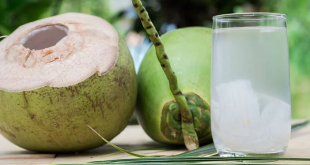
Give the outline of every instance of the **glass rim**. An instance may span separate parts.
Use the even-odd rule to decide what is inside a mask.
[[[280,18],[285,19],[286,19],[286,15],[284,14],[277,13],[263,12],[249,12],[247,13],[238,13],[224,14],[213,16],[213,20],[221,19],[225,19],[230,20],[228,19],[242,18],[244,17],[246,19],[256,18],[257,19],[266,19],[266,17]],[[260,18],[261,17],[263,18]]]

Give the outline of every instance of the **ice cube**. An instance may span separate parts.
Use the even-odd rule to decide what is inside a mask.
[[[245,122],[249,117],[258,117],[256,116],[259,111],[259,107],[257,94],[256,93],[253,89],[250,81],[248,80],[237,80],[232,82],[220,84],[216,89],[218,95],[219,101],[219,109],[221,113],[225,112],[232,115],[236,116],[237,115],[244,118]]]
[[[273,144],[276,145],[276,148],[283,149],[288,143],[290,136],[290,112],[291,106],[288,104],[278,99],[269,97],[269,102],[264,108],[262,111],[261,118],[261,125],[264,129],[264,133]]]
[[[271,152],[283,149],[288,143],[290,131],[290,114],[290,105],[280,100],[267,95],[259,94],[259,95],[253,90],[251,81],[247,80],[238,80],[227,83],[223,83],[216,87],[216,91],[218,95],[218,100],[212,100],[212,128],[216,139],[215,144],[220,143],[222,147],[230,148],[231,150],[249,152]]]
[[[284,123],[290,122],[290,115],[287,114],[290,114],[290,105],[278,99],[273,98],[269,97],[271,99],[269,99],[267,104],[263,103],[265,105],[262,111],[261,118],[261,124],[267,126],[271,124],[272,123],[280,122],[281,123],[277,123],[280,125]]]
[[[255,125],[259,124],[259,120],[258,120],[257,116],[259,116],[259,106],[257,94],[255,92],[252,88],[251,82],[248,80],[237,80],[232,82],[220,84],[216,89],[218,94],[219,99],[218,108],[220,113],[224,118],[223,120],[226,122],[230,121],[229,117],[233,119],[228,125],[232,124],[233,125],[237,123],[234,121],[241,121],[243,125]]]
[[[217,94],[219,99],[218,106],[218,111],[220,114],[220,118],[217,117],[219,128],[218,126],[219,131],[217,131],[219,138],[224,142],[226,146],[234,150],[241,150],[250,149],[252,145],[244,145],[248,142],[252,142],[256,140],[259,135],[260,137],[259,116],[260,116],[259,107],[258,97],[256,93],[253,89],[250,80],[237,80],[227,83],[223,83],[216,87]]]
[[[261,135],[262,134],[258,125],[245,125],[239,120],[240,121],[235,120],[232,118],[228,119],[222,118],[220,125],[220,137],[227,147],[231,148],[234,150],[245,151],[246,149],[250,149],[252,145],[249,143],[254,143]]]

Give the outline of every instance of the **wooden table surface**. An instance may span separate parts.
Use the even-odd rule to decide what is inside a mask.
[[[108,145],[105,145],[96,149],[90,150],[82,153],[68,154],[41,154],[28,151],[16,146],[8,141],[0,135],[0,165],[21,164],[49,164],[72,163],[78,163],[101,160],[115,159],[130,158],[134,158],[126,154],[120,153],[122,154],[105,155],[111,153],[118,151]],[[141,149],[159,147],[165,147],[162,144],[155,142],[146,135],[140,126],[136,125],[137,126],[129,126],[118,136],[111,142],[125,149]],[[310,124],[308,126],[297,131],[292,133],[290,142],[285,157],[310,158]],[[175,150],[153,150],[137,151],[136,153],[140,154],[149,155],[172,155],[181,153],[187,150],[183,149]],[[279,161],[271,164],[310,164],[310,162],[283,162]]]

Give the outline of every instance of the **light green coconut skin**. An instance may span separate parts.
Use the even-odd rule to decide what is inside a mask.
[[[135,71],[132,58],[126,44],[119,35],[119,56],[116,64],[105,76],[100,76],[96,73],[88,79],[73,86],[58,88],[45,87],[31,91],[16,93],[5,92],[0,90],[0,133],[11,142],[23,148],[34,151],[47,152],[76,152],[91,149],[103,145],[105,142],[86,126],[88,125],[92,127],[107,140],[110,140],[120,133],[126,126],[133,112],[135,106],[137,93],[137,83]]]
[[[161,37],[174,72],[178,78],[179,87],[184,94],[191,92],[193,92],[199,96],[210,105],[210,94],[211,60],[212,34],[212,30],[208,28],[198,27],[193,27],[189,28],[185,28],[176,30],[168,33]],[[177,139],[173,140],[166,138],[161,131],[160,124],[161,123],[162,109],[166,103],[175,100],[169,88],[169,83],[157,59],[154,46],[154,44],[147,52],[138,72],[138,120],[147,134],[154,140],[162,143],[175,144],[181,144],[184,142]],[[209,136],[207,140],[211,140]],[[198,137],[201,139],[205,137]]]

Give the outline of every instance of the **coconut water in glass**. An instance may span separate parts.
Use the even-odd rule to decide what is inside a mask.
[[[267,156],[280,156],[284,154],[290,138],[291,126],[290,120],[291,116],[290,82],[289,71],[289,60],[286,25],[286,16],[282,14],[268,13],[246,13],[242,14],[230,14],[215,16],[213,19],[213,37],[212,60],[211,83],[211,119],[213,140],[220,156],[251,156],[256,155]]]

